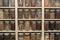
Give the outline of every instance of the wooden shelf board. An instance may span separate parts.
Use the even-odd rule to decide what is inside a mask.
[[[60,19],[43,19],[46,20],[60,20]]]
[[[18,32],[43,32],[40,30],[41,31],[37,30],[38,31],[34,30],[36,31],[29,30],[31,31],[27,31],[23,30],[23,31],[18,30]]]
[[[0,19],[1,20],[16,20],[14,19]]]
[[[0,7],[1,8],[16,8],[14,7]]]
[[[43,20],[41,19],[17,19],[20,20]]]
[[[43,8],[41,7],[17,7],[20,8]]]
[[[60,7],[43,7],[46,8],[60,8]]]
[[[10,30],[6,31],[8,30],[1,30],[0,32],[16,32],[12,30],[9,31]]]
[[[60,30],[49,30],[47,31],[43,31],[46,32],[60,32]]]

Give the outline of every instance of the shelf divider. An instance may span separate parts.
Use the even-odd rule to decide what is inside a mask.
[[[17,12],[18,14],[17,8],[18,10],[17,5],[18,7],[17,1],[19,0],[15,0],[15,29],[16,37],[15,35],[16,39],[17,40],[18,40],[18,28],[17,30],[18,26],[18,21],[17,18],[18,20],[17,16],[18,18]]]
[[[44,40],[44,0],[42,0],[42,40]]]

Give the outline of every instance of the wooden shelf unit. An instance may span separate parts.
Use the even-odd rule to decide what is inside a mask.
[[[16,34],[15,33],[16,39],[17,40],[18,40],[18,32],[24,32],[22,33],[27,32],[41,32],[42,34],[42,40],[44,40],[44,33],[47,32],[60,32],[60,30],[50,31],[45,31],[44,28],[44,21],[47,20],[60,20],[60,19],[44,19],[44,9],[46,8],[50,8],[48,9],[53,8],[60,8],[60,7],[44,7],[44,0],[42,0],[42,7],[22,7],[18,7],[17,0],[15,0],[15,7],[0,7],[0,8],[4,8],[2,9],[7,8],[14,8],[15,10],[15,19],[0,19],[1,20],[15,20],[15,31],[10,30],[12,31],[4,31],[6,30],[0,31],[1,32],[15,32]],[[18,21],[21,20],[41,20],[42,22],[42,30],[38,31],[39,30],[31,31],[33,30],[27,31],[23,30],[23,31],[18,30]],[[18,19],[18,8],[21,9],[25,9],[25,8],[29,9],[33,8],[36,9],[40,9],[41,8],[42,10],[42,19]]]

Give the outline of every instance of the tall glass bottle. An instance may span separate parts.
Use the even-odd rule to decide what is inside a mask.
[[[10,21],[5,21],[5,30],[10,30],[11,28]]]

